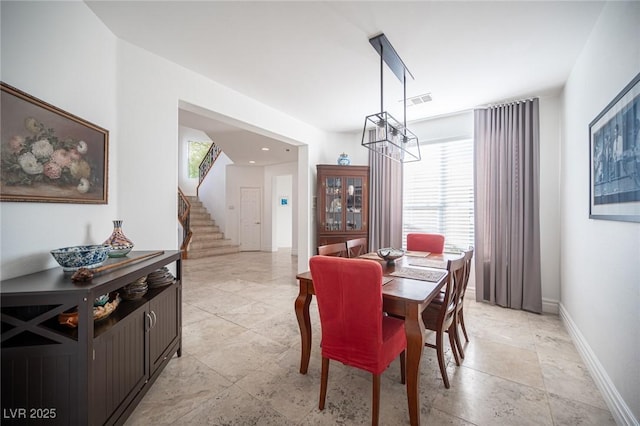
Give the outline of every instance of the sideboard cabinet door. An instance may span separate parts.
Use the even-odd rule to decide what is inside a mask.
[[[152,376],[160,364],[175,351],[171,351],[171,347],[179,339],[179,315],[177,314],[179,307],[178,287],[175,283],[166,288],[149,302],[152,321],[152,325],[149,330],[149,339],[150,373]]]
[[[145,352],[145,334],[147,313],[145,304],[120,321],[106,333],[102,334],[94,340],[93,348],[95,353],[93,363],[93,393],[91,414],[95,425],[109,424],[119,417],[124,409],[144,385],[148,376],[148,364]]]

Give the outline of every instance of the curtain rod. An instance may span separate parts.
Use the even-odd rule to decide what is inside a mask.
[[[526,99],[508,101],[501,103],[482,105],[475,108],[473,109],[488,109],[502,107],[515,105],[531,101],[532,101],[539,98],[537,97],[532,97],[528,98],[524,98]]]

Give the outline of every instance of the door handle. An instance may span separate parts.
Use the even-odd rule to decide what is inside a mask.
[[[262,222],[255,222],[255,224],[260,224]]]

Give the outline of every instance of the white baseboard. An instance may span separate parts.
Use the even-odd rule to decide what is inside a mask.
[[[578,328],[562,304],[560,302],[559,307],[560,317],[574,342],[577,349],[593,378],[613,416],[618,425],[637,426],[640,424],[631,411],[617,390],[603,367]]]
[[[465,292],[465,298],[469,298],[467,300],[471,299],[474,300],[475,300],[475,287],[468,286]]]
[[[548,313],[552,314],[559,315],[559,301],[555,300],[542,298],[542,309],[543,313]]]
[[[542,304],[543,312],[558,315],[559,311],[559,302],[555,300],[547,299],[543,299]],[[475,287],[468,286],[465,293],[465,297],[468,297],[475,300]]]

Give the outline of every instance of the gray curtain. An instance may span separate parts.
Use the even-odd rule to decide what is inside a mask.
[[[539,107],[537,98],[474,111],[475,165],[475,236],[476,300],[538,313],[542,312],[540,258],[539,215]]]
[[[370,177],[369,200],[369,246],[371,250],[386,247],[400,248],[402,244],[402,164],[370,150],[369,155]]]

